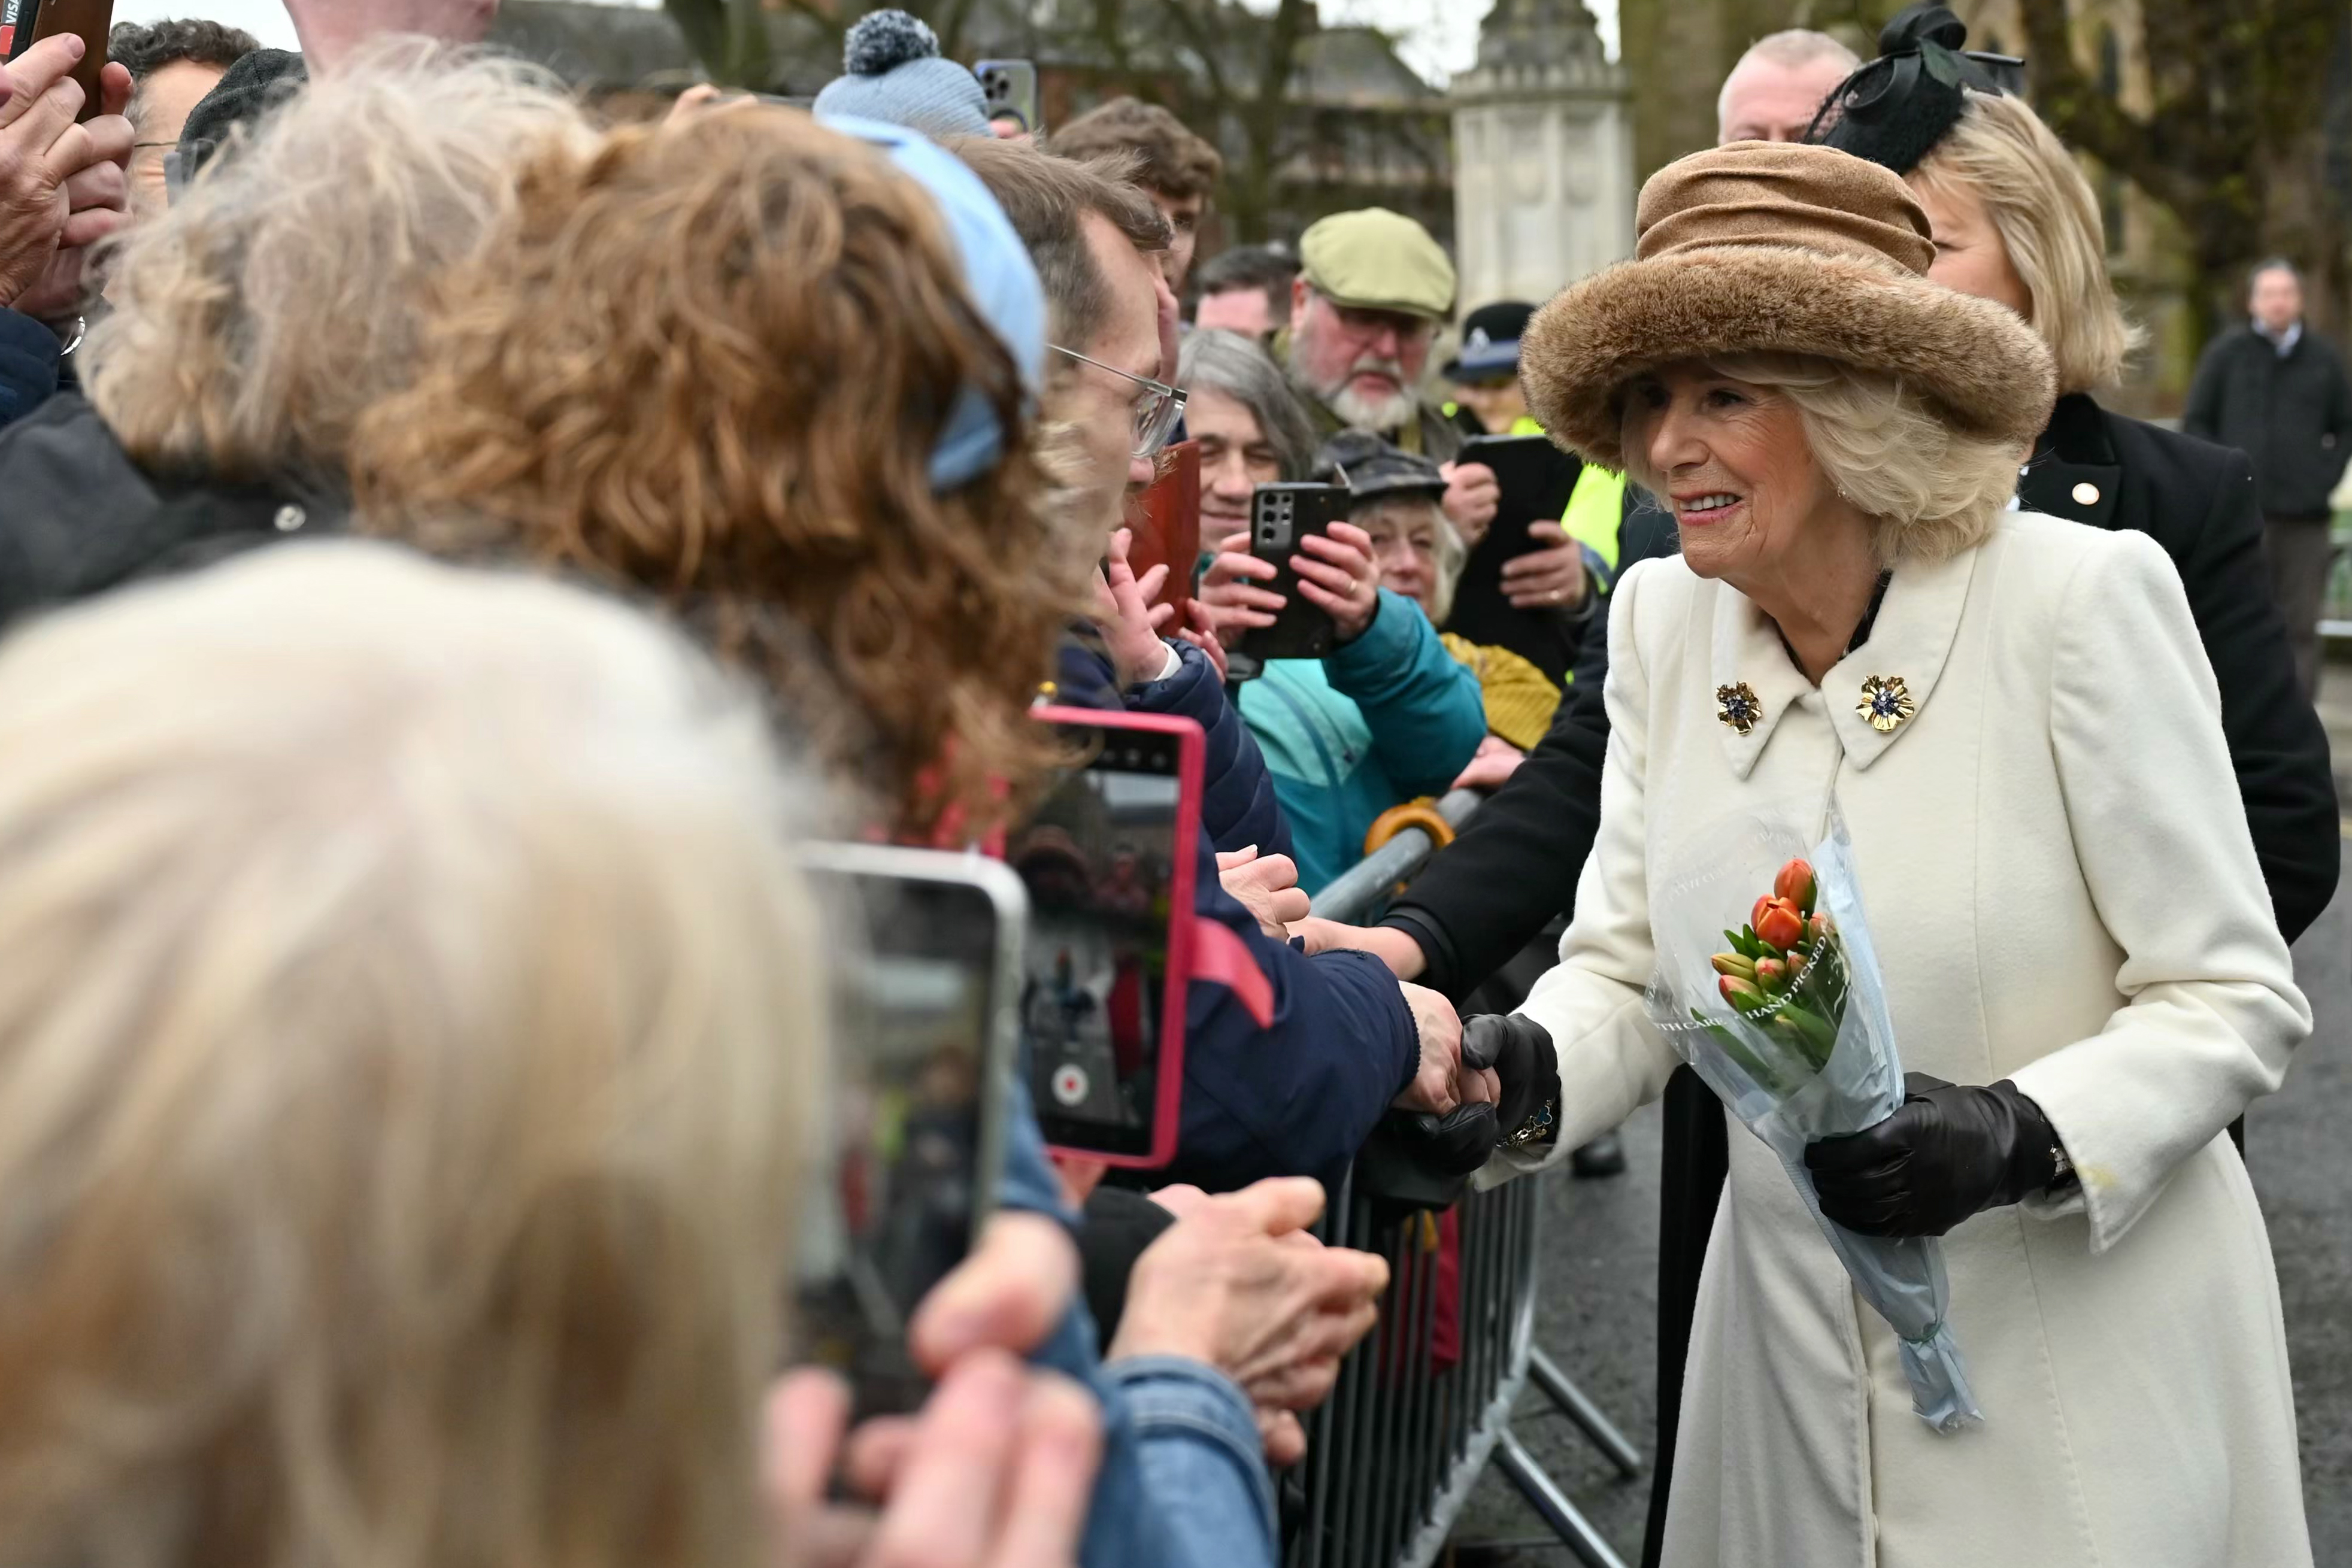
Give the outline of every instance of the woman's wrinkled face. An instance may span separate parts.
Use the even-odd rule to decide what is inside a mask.
[[[1234,528],[1247,528],[1254,487],[1281,479],[1278,455],[1248,409],[1238,401],[1213,388],[1201,387],[1191,391],[1185,411],[1187,436],[1199,444],[1201,455],[1202,514],[1204,523],[1202,538],[1208,543]]]
[[[1913,193],[1929,219],[1936,256],[1927,277],[1953,290],[2001,303],[2030,322],[2032,313],[2032,295],[2015,269],[2003,237],[1976,190],[1950,178],[1925,182],[1915,175],[1910,182]]]
[[[1659,495],[1674,508],[1684,558],[1696,575],[1733,581],[1783,570],[1811,518],[1834,498],[1834,488],[1814,461],[1798,409],[1783,397],[1693,363],[1684,363],[1644,374],[1629,385],[1623,406],[1623,444],[1631,459],[1646,465]]]
[[[1438,580],[1439,529],[1447,526],[1435,501],[1409,498],[1375,504],[1354,514],[1349,519],[1370,535],[1381,586],[1414,601],[1434,622]]]

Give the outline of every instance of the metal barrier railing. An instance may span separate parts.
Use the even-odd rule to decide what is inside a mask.
[[[1437,848],[1426,830],[1410,826],[1311,896],[1312,914],[1345,924],[1360,923],[1391,895],[1399,883],[1411,880]],[[1480,791],[1458,788],[1441,798],[1436,804],[1439,814],[1458,831],[1475,811],[1486,798]]]
[[[1425,1568],[1439,1553],[1490,1458],[1587,1568],[1625,1568],[1622,1560],[1511,1432],[1513,1411],[1530,1381],[1630,1479],[1643,1469],[1641,1454],[1533,1343],[1539,1215],[1546,1178],[1528,1177],[1465,1195],[1441,1218],[1433,1212],[1367,1191],[1362,1173],[1350,1173],[1327,1213],[1325,1240],[1382,1256],[1391,1272],[1378,1326],[1345,1360],[1331,1396],[1308,1419],[1304,1517],[1287,1554],[1286,1568]],[[1313,896],[1314,914],[1350,924],[1370,918],[1436,849],[1426,831],[1409,828]],[[1458,829],[1484,800],[1476,791],[1454,790],[1438,801],[1439,813]],[[1454,1235],[1450,1265],[1443,1233],[1449,1222]],[[1441,1327],[1450,1354],[1440,1355]]]
[[[1453,1268],[1447,1268],[1436,1216],[1422,1210],[1386,1215],[1350,1178],[1332,1208],[1326,1240],[1381,1255],[1392,1275],[1378,1327],[1346,1358],[1331,1396],[1309,1418],[1303,1521],[1290,1549],[1286,1568],[1425,1568],[1444,1548],[1474,1487],[1491,1458],[1586,1568],[1624,1568],[1623,1562],[1511,1432],[1514,1411],[1529,1378],[1629,1478],[1643,1468],[1641,1455],[1533,1343],[1541,1178],[1525,1178],[1466,1196],[1452,1209],[1456,1239]],[[1440,1357],[1437,1332],[1442,1322],[1450,1325],[1453,1354]]]

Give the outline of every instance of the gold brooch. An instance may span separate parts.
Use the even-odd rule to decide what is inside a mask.
[[[1748,734],[1763,715],[1763,706],[1750,686],[1745,682],[1735,685],[1719,685],[1717,690],[1720,721],[1742,736]]]
[[[1880,733],[1890,733],[1914,716],[1916,706],[1903,677],[1873,675],[1862,684],[1863,697],[1854,709],[1857,715]]]

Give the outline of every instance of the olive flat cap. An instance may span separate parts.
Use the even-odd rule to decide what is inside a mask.
[[[1420,224],[1410,218],[1379,207],[1326,216],[1307,229],[1298,245],[1302,273],[1311,287],[1339,306],[1395,311],[1443,321],[1452,315],[1456,287],[1455,269],[1444,250]]]

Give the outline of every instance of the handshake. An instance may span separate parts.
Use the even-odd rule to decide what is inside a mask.
[[[1370,952],[1390,965],[1412,1010],[1421,1043],[1419,1070],[1392,1106],[1410,1114],[1411,1134],[1422,1162],[1443,1176],[1464,1176],[1479,1169],[1497,1146],[1527,1147],[1549,1142],[1559,1117],[1559,1082],[1554,1045],[1542,1027],[1518,1015],[1477,1015],[1465,1022],[1444,994],[1411,983],[1423,965],[1419,947],[1400,932],[1347,926],[1309,915],[1309,897],[1297,886],[1296,865],[1286,856],[1259,856],[1254,849],[1219,856],[1220,878],[1226,891],[1251,911],[1268,936],[1301,941],[1310,954],[1344,947]]]

